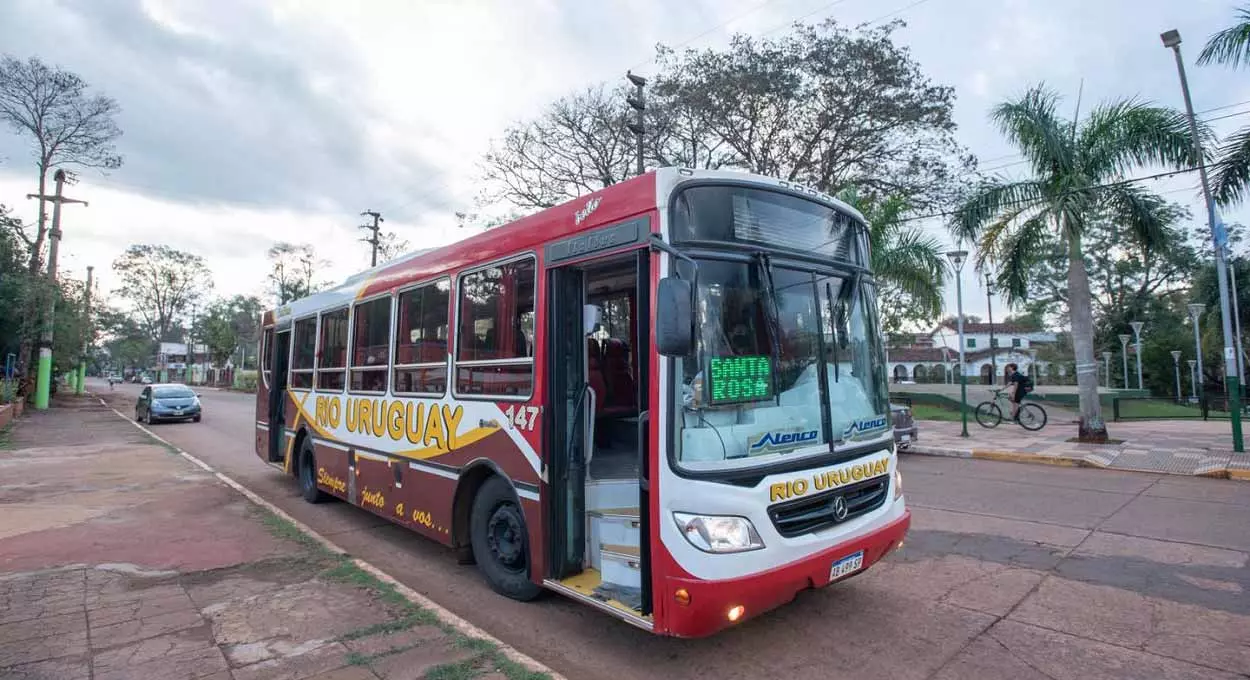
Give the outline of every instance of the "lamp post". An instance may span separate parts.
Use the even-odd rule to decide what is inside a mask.
[[[1201,303],[1192,303],[1187,306],[1193,324],[1196,352],[1197,384],[1201,385],[1204,383],[1202,361],[1202,349],[1200,335],[1200,317],[1204,310],[1206,305]]]
[[[992,383],[996,384],[999,377],[997,370],[996,359],[997,344],[994,332],[994,328],[992,310],[992,296],[993,290],[992,275],[988,270],[985,274],[985,280],[987,301],[990,353],[992,373],[993,376]]]
[[[1236,362],[1239,381],[1244,390],[1245,384],[1245,355],[1242,340],[1242,329],[1239,311],[1239,302],[1236,275],[1237,262],[1233,260],[1228,268],[1232,292],[1233,319],[1235,332]],[[1230,250],[1226,246],[1225,259],[1229,259]]]
[[[1138,384],[1138,390],[1144,390],[1142,364],[1142,354],[1141,331],[1144,325],[1143,321],[1133,321],[1129,323],[1134,332],[1136,353],[1136,361]]]
[[[1178,404],[1182,402],[1181,382],[1179,372],[1179,364],[1182,353],[1180,350],[1172,350],[1171,354],[1174,360],[1175,377],[1176,385],[1176,399]]]
[[[1191,381],[1191,402],[1198,402],[1198,384],[1197,373],[1195,369],[1195,360],[1191,359],[1186,361],[1189,366]]]
[[[1030,358],[1030,371],[1034,376],[1035,385],[1040,383],[1040,371],[1037,366],[1036,361],[1037,353],[1037,349],[1030,347],[1026,350]]]
[[[1109,363],[1112,356],[1112,351],[1103,351],[1102,356],[1104,360],[1104,372],[1107,389],[1111,389],[1111,381]]]
[[[1127,334],[1119,334],[1118,337],[1122,345],[1123,380],[1123,389],[1128,389],[1128,372],[1127,349],[1128,341],[1130,340],[1131,336]]]
[[[1214,253],[1220,301],[1225,377],[1228,393],[1231,430],[1234,452],[1244,452],[1244,444],[1242,436],[1239,380],[1235,358],[1235,348],[1232,329],[1232,309],[1230,303],[1229,281],[1224,251],[1228,241],[1228,233],[1224,225],[1217,221],[1215,207],[1212,197],[1202,147],[1180,49],[1181,37],[1176,28],[1165,32],[1160,36],[1165,47],[1173,51],[1185,104],[1193,148],[1193,158],[1198,166]]]
[[[964,323],[962,303],[962,286],[960,277],[962,268],[968,254],[965,250],[953,250],[945,253],[950,260],[955,270],[957,298],[957,331],[959,338],[959,367],[961,391],[961,420],[962,424],[961,437],[968,437],[967,420],[967,389],[965,351]]]

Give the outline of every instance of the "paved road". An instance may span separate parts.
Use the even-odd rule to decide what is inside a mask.
[[[157,426],[158,433],[213,465],[348,549],[504,640],[574,679],[625,680],[660,678],[900,678],[1041,680],[1067,678],[1250,678],[1250,483],[938,458],[907,458],[903,464],[906,496],[916,515],[906,547],[875,569],[840,586],[804,594],[789,606],[710,639],[691,641],[656,638],[555,595],[525,605],[492,594],[472,567],[459,566],[450,551],[344,504],[307,505],[298,499],[293,482],[258,460],[252,452],[253,401],[248,395],[204,390],[205,420],[199,424]],[[125,385],[115,393],[120,411],[129,412],[137,387]]]

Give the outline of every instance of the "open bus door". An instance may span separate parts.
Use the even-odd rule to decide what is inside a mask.
[[[275,333],[276,342],[272,353],[271,376],[268,395],[268,411],[269,435],[268,458],[269,462],[282,462],[284,458],[285,412],[289,357],[292,333],[289,329]]]
[[[548,545],[549,578],[559,580],[583,571],[585,548],[585,465],[589,424],[593,414],[593,394],[586,378],[585,282],[582,270],[575,267],[564,267],[550,270],[548,283],[550,332],[549,337],[549,434],[547,440],[547,478],[550,490]]]

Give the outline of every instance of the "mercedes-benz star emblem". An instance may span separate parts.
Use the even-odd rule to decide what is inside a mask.
[[[836,496],[833,501],[832,508],[835,520],[839,522],[845,520],[848,514],[848,509],[845,497],[843,496]]]

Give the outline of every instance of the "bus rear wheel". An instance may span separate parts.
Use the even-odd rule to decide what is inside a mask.
[[[510,598],[523,601],[532,600],[541,593],[541,588],[530,581],[528,535],[522,510],[511,487],[501,476],[491,476],[481,487],[474,498],[470,519],[471,542],[475,559],[482,573],[495,591]]]
[[[316,477],[317,464],[315,458],[315,451],[312,443],[308,438],[304,438],[300,447],[298,461],[298,477],[301,494],[305,501],[311,503],[321,503],[328,499],[328,495],[320,490],[317,486]]]

